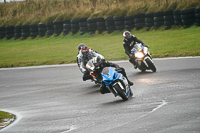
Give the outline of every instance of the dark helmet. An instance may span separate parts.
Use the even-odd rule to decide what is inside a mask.
[[[80,43],[78,46],[78,51],[80,51],[82,47],[87,46],[83,43]]]
[[[123,36],[126,40],[131,38],[131,33],[129,31],[125,31],[123,34]]]
[[[87,56],[89,53],[89,48],[86,46],[85,46],[81,48],[81,53],[84,55],[82,56]]]
[[[95,57],[92,59],[92,63],[93,63],[95,67],[98,67],[101,62],[101,58],[102,57],[99,56]]]

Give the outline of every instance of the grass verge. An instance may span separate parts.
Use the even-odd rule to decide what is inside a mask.
[[[11,123],[12,123],[12,122],[14,119],[15,115],[8,113],[9,112],[0,111],[0,130],[5,127]]]
[[[25,40],[18,39],[18,40],[11,39],[9,40],[4,39],[0,40],[0,68],[12,67],[31,66],[42,65],[61,64],[76,63],[76,56],[78,51],[77,47],[79,43],[84,43],[88,46],[101,53],[107,61],[116,60],[125,60],[129,57],[125,54],[124,49],[122,44],[123,40],[122,32],[114,32],[111,34],[107,34],[107,31],[102,34],[98,34],[90,35],[89,34],[79,35],[79,33],[73,36],[70,34],[66,36],[61,35],[57,37],[52,36],[48,38],[46,37],[40,38],[38,37],[34,39],[29,38]],[[163,26],[158,30],[151,29],[150,31],[146,31],[146,28],[137,31],[134,29],[130,32],[133,34],[139,39],[141,39],[144,43],[150,47],[149,50],[152,54],[153,58],[171,57],[186,56],[200,56],[200,37],[200,27],[193,26],[186,29],[180,28],[173,28],[169,30],[165,30]]]
[[[14,117],[14,115],[3,111],[0,111],[0,123],[2,119],[7,118],[5,119],[10,119]]]

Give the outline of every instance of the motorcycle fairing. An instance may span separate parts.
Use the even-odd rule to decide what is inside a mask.
[[[103,82],[104,82],[106,86],[108,86],[114,81],[117,79],[120,79],[122,75],[122,74],[117,72],[111,67],[107,68],[103,68],[105,69],[109,69],[108,70],[104,70],[103,74],[102,72]],[[106,71],[108,72],[105,72]]]

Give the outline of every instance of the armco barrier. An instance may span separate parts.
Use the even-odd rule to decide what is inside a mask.
[[[170,10],[159,12],[148,13],[144,13],[127,16],[110,16],[103,18],[102,17],[89,19],[87,18],[82,18],[67,20],[58,20],[51,22],[35,24],[27,25],[4,26],[0,26],[0,39],[2,39],[6,37],[6,39],[10,39],[14,37],[14,39],[18,39],[20,38],[25,39],[30,36],[33,40],[36,36],[42,37],[46,36],[48,37],[53,35],[58,36],[63,32],[64,37],[67,33],[72,32],[72,35],[76,34],[80,29],[80,35],[82,35],[86,33],[93,34],[94,34],[97,29],[100,35],[103,31],[107,31],[109,34],[115,31],[132,30],[134,27],[138,30],[145,27],[147,31],[154,26],[155,29],[157,29],[161,26],[165,26],[166,30],[171,28],[172,26],[173,25],[182,26],[185,28],[187,28],[194,24],[195,24],[200,27],[200,8],[191,8],[193,9],[179,10]]]

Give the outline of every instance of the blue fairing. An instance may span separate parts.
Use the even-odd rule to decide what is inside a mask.
[[[109,71],[108,74],[103,74],[102,72],[103,82],[104,82],[106,86],[108,86],[114,81],[120,78],[121,74],[116,71],[111,67],[109,67]]]

